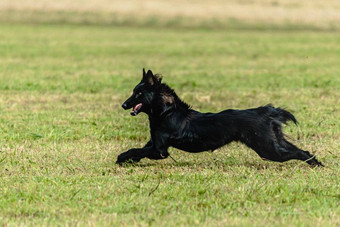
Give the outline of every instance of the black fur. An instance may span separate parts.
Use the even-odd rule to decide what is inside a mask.
[[[132,96],[125,101],[122,106],[125,110],[132,108],[131,115],[136,115],[142,112],[146,113],[149,118],[151,134],[151,140],[142,148],[135,148],[123,153],[118,156],[117,163],[122,163],[128,161],[139,162],[142,158],[157,159],[163,159],[169,156],[168,149],[170,146],[192,153],[215,150],[233,141],[239,141],[251,148],[262,158],[274,161],[282,162],[294,159],[305,161],[311,165],[324,166],[318,160],[307,151],[302,150],[286,140],[282,132],[282,123],[286,124],[289,121],[297,122],[294,116],[286,110],[268,105],[252,109],[240,110],[229,109],[218,113],[201,113],[190,108],[190,106],[179,99],[175,92],[168,86],[161,82],[161,78],[157,75],[155,75],[149,70],[146,74],[143,68],[143,80],[134,88]]]

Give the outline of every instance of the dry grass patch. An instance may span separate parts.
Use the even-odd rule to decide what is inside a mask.
[[[0,19],[6,21],[5,14],[8,21],[12,20],[17,21],[31,20],[35,22],[63,22],[67,21],[75,23],[96,23],[131,24],[145,24],[150,25],[155,24],[164,25],[193,26],[195,27],[204,25],[212,27],[231,26],[234,24],[234,28],[248,26],[258,26],[258,24],[280,26],[304,26],[322,29],[335,29],[339,28],[340,20],[340,2],[335,0],[327,1],[318,0],[312,1],[273,0],[222,1],[224,0],[205,1],[201,0],[197,1],[184,1],[176,0],[172,1],[160,0],[147,0],[141,1],[137,0],[123,1],[116,0],[112,1],[106,0],[78,0],[74,1],[62,0],[58,1],[46,0],[42,1],[26,0],[18,0],[16,1],[4,0],[0,4],[0,10],[3,15]],[[20,12],[22,16],[14,12]]]

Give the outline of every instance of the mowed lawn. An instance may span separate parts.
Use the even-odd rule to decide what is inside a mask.
[[[323,226],[340,225],[340,128],[340,32],[242,30],[173,29],[79,25],[47,25],[1,24],[0,32],[0,223],[14,225],[60,225],[187,226],[288,225]],[[212,153],[189,154],[175,149],[170,149],[171,158],[160,161],[143,160],[135,166],[116,166],[115,162],[118,154],[131,148],[143,146],[149,137],[147,116],[143,114],[132,117],[120,107],[141,78],[143,67],[162,74],[166,83],[173,87],[181,98],[200,111],[212,112],[230,108],[251,108],[269,103],[286,108],[294,113],[299,122],[299,126],[289,125],[284,129],[291,141],[314,154],[325,164],[326,168],[311,168],[300,160],[281,163],[263,161],[251,150],[241,144],[233,143]]]

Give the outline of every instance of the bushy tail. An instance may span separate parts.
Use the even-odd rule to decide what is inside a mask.
[[[271,105],[266,105],[265,107],[267,108],[268,112],[268,116],[280,122],[285,124],[289,121],[293,121],[296,125],[297,123],[297,121],[293,114],[282,108],[276,108]]]

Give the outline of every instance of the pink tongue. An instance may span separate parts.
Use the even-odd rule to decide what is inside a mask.
[[[133,111],[139,110],[141,108],[142,104],[140,103],[136,105],[133,109]]]

